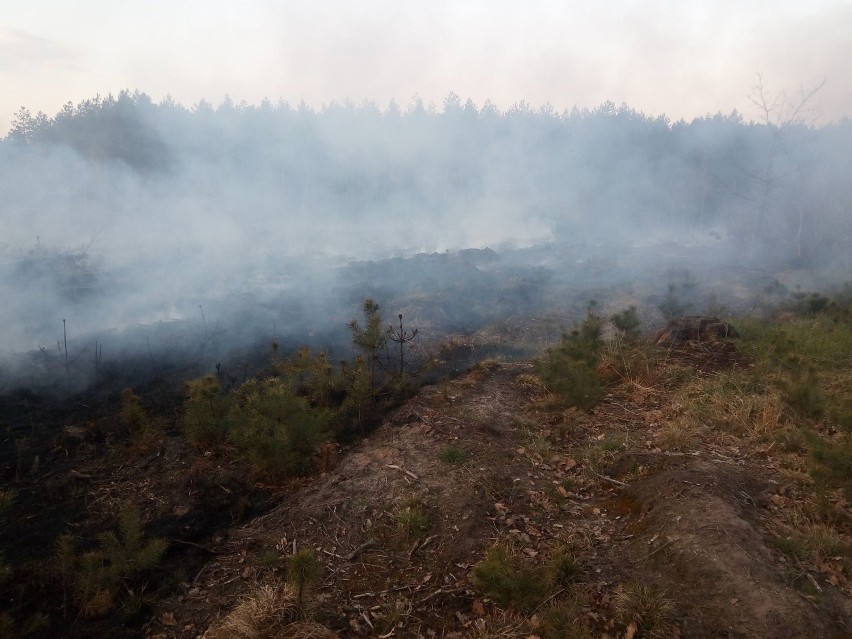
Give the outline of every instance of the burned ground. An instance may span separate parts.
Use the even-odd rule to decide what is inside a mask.
[[[309,550],[320,562],[319,576],[306,595],[306,613],[328,636],[455,637],[845,637],[852,622],[852,588],[849,583],[850,507],[839,491],[823,493],[832,526],[817,522],[803,505],[815,499],[807,447],[784,434],[795,414],[778,420],[774,400],[743,406],[739,395],[704,409],[734,416],[695,412],[702,394],[740,373],[755,378],[755,363],[734,341],[716,339],[660,345],[611,343],[596,371],[608,384],[599,404],[587,411],[563,407],[544,386],[531,360],[483,360],[455,378],[433,375],[428,386],[339,447],[324,447],[318,475],[276,482],[252,472],[226,450],[210,451],[191,448],[180,426],[180,394],[176,385],[163,380],[138,389],[153,428],[147,437],[122,431],[118,393],[61,401],[23,392],[5,396],[0,409],[9,424],[3,474],[14,495],[0,545],[14,576],[2,608],[18,620],[42,612],[51,622],[29,636],[222,637],[222,621],[243,602],[289,581],[289,561],[298,551]],[[138,594],[138,610],[121,603],[104,619],[88,619],[70,606],[56,564],[58,537],[72,534],[83,553],[96,547],[128,507],[141,515],[147,538],[166,539],[169,547],[159,566],[139,582],[128,581],[122,602]],[[476,582],[475,569],[495,547],[532,569],[563,556],[570,575],[533,607],[503,602]],[[543,321],[516,332],[508,322],[476,337],[448,339],[440,350],[450,372],[486,353],[511,353],[513,343],[538,340],[554,329]],[[819,552],[790,551],[804,537]],[[647,611],[656,604],[660,616],[652,628]],[[746,432],[736,415],[752,424]]]
[[[530,364],[518,363],[483,364],[458,380],[425,388],[365,440],[341,451],[336,469],[278,495],[278,503],[263,515],[233,526],[209,541],[210,559],[157,605],[147,628],[151,637],[198,637],[261,584],[276,583],[285,577],[284,559],[298,549],[313,549],[322,564],[322,574],[310,597],[311,616],[339,636],[528,636],[540,631],[541,615],[501,610],[471,583],[471,570],[493,544],[507,546],[534,565],[559,548],[568,549],[581,571],[575,582],[554,597],[579,602],[577,620],[595,636],[621,637],[637,631],[619,603],[625,589],[640,582],[666,595],[672,605],[666,637],[842,637],[852,622],[849,582],[835,561],[816,564],[792,558],[778,550],[775,531],[795,497],[772,453],[721,438],[697,451],[678,452],[660,446],[658,439],[672,408],[663,377],[656,386],[618,383],[592,412],[557,411],[529,385]],[[707,376],[734,366],[748,366],[740,356],[701,349],[676,353],[677,365],[689,364]],[[403,513],[415,510],[425,515],[422,531],[407,530]],[[463,452],[456,464],[446,461],[448,446]]]

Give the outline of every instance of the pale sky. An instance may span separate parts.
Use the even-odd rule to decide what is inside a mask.
[[[0,135],[4,135],[20,105],[53,116],[63,104],[128,89],[143,91],[157,101],[168,95],[188,107],[204,99],[217,105],[227,94],[236,102],[258,103],[264,98],[298,103],[301,99],[318,108],[332,100],[374,101],[382,109],[394,98],[404,109],[415,95],[439,106],[450,91],[481,106],[488,98],[502,109],[522,100],[536,107],[549,103],[557,110],[597,106],[608,99],[654,115],[663,113],[675,119],[737,109],[749,119],[758,115],[748,100],[759,72],[771,93],[787,89],[790,95],[826,80],[814,103],[822,122],[852,115],[852,0],[714,0],[710,1],[616,0],[416,0],[286,0],[206,0],[0,0]]]

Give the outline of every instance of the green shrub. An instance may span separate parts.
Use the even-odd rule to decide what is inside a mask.
[[[288,564],[288,580],[296,591],[296,600],[299,608],[303,608],[303,601],[304,595],[308,587],[315,582],[319,574],[320,564],[313,552],[308,549],[302,549],[290,557]]]
[[[371,389],[373,393],[381,382],[380,378],[379,359],[387,344],[387,329],[384,325],[379,306],[374,300],[368,298],[364,301],[362,308],[364,319],[364,325],[353,319],[348,325],[352,335],[354,347],[364,356],[368,370],[370,374]]]
[[[849,396],[836,398],[829,410],[830,418],[847,433],[852,433],[852,394]]]
[[[564,550],[558,550],[551,555],[549,563],[549,568],[552,574],[552,579],[555,585],[563,587],[574,583],[582,573],[582,567],[574,561],[574,557]]]
[[[441,460],[450,464],[455,464],[463,462],[467,457],[467,453],[462,449],[452,444],[448,444],[441,453]]]
[[[506,548],[497,546],[490,549],[483,560],[475,565],[472,572],[473,583],[501,606],[507,607],[511,606],[522,612],[529,612],[542,603],[547,597],[551,587],[550,579],[541,570],[527,564],[524,560],[511,556]]]
[[[743,321],[740,327],[742,348],[757,361],[758,367],[756,372],[780,389],[785,402],[801,416],[810,419],[821,419],[827,417],[845,429],[852,429],[852,369],[848,366],[852,358],[852,317],[834,311],[820,313],[804,318],[795,318],[782,324]]]
[[[547,561],[540,565],[533,565],[522,557],[514,555],[504,546],[494,546],[486,554],[485,558],[473,567],[472,578],[474,584],[501,606],[512,607],[521,612],[528,612],[536,608],[554,594],[558,588],[563,588],[575,582],[582,570],[564,550],[557,550]]]
[[[285,361],[276,363],[274,368],[282,377],[286,378],[296,394],[306,399],[313,407],[331,408],[342,402],[346,394],[346,381],[342,373],[334,369],[324,352],[313,355],[308,347],[302,347],[291,357]]]
[[[811,366],[803,370],[803,366],[791,369],[788,379],[779,381],[782,389],[782,398],[788,405],[801,415],[812,418],[820,418],[824,413],[824,398],[816,372]]]
[[[93,618],[104,616],[114,608],[120,595],[125,591],[126,580],[144,575],[158,565],[168,545],[167,540],[156,538],[145,541],[139,513],[134,509],[125,509],[118,514],[117,531],[110,531],[100,535],[97,548],[81,553],[77,553],[74,540],[70,535],[62,535],[57,542],[56,562],[64,591],[69,592],[83,616]]]
[[[807,420],[817,423],[829,420],[841,428],[842,436],[830,442],[813,432],[802,436],[800,428],[789,427],[778,434],[785,439],[785,449],[801,450],[806,443],[810,453],[810,474],[826,489],[842,488],[848,499],[852,498],[852,378],[849,363],[852,359],[852,316],[847,311],[848,302],[826,301],[819,295],[797,295],[795,301],[801,315],[782,324],[751,321],[743,321],[739,326],[744,350],[756,360],[755,373],[779,390],[784,403],[799,415],[798,425],[807,428]]]
[[[537,371],[548,390],[556,395],[568,405],[586,409],[590,408],[597,403],[603,392],[603,383],[597,371],[597,367],[603,346],[601,319],[590,312],[584,322],[570,333],[563,334],[560,344],[548,350],[544,358],[537,362]]]
[[[610,320],[613,324],[621,333],[624,339],[633,340],[639,337],[639,328],[641,324],[639,319],[637,310],[635,306],[631,306],[627,309],[625,309],[611,316]]]
[[[321,445],[329,439],[332,413],[324,408],[311,406],[307,399],[296,394],[290,384],[281,379],[274,377],[263,380],[250,380],[234,391],[224,392],[215,377],[209,376],[189,383],[184,416],[184,426],[188,436],[199,447],[231,445],[240,457],[265,475],[303,475],[312,470],[316,453]]]
[[[794,292],[791,296],[792,302],[790,306],[793,311],[804,316],[813,316],[827,311],[833,307],[834,303],[830,297],[819,293]]]
[[[814,432],[806,435],[813,465],[811,473],[817,481],[831,487],[841,488],[847,500],[852,501],[852,434],[846,434],[838,441],[833,443],[825,440]]]
[[[130,389],[126,388],[121,393],[121,422],[127,433],[131,436],[140,432],[148,427],[148,418],[141,404],[141,398]]]
[[[374,402],[373,375],[360,355],[352,366],[344,365],[342,373],[348,382],[348,391],[340,409],[342,414],[354,419],[357,428],[361,429],[369,415]]]
[[[249,380],[236,391],[232,414],[230,439],[244,458],[250,463],[266,474],[304,475],[313,469],[315,455],[321,445],[329,440],[331,416],[326,410],[311,407],[306,399],[296,395],[288,385],[276,377],[263,380]]]
[[[183,423],[185,433],[192,443],[198,447],[206,449],[219,447],[226,443],[232,426],[231,421],[234,402],[232,395],[223,390],[218,379],[211,374],[201,378],[192,380],[186,384],[186,400],[184,408]]]

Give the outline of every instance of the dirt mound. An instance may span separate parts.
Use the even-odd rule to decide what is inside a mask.
[[[486,365],[453,382],[425,388],[366,439],[341,452],[335,470],[297,486],[266,514],[236,529],[211,550],[214,557],[171,598],[160,602],[148,629],[150,637],[199,637],[226,616],[246,595],[284,579],[286,559],[300,549],[312,549],[321,564],[321,576],[309,595],[313,619],[342,637],[510,636],[555,636],[540,624],[551,606],[576,606],[573,620],[597,637],[841,637],[852,624],[849,587],[845,579],[831,581],[782,553],[771,541],[779,488],[776,469],[766,457],[720,443],[692,453],[665,452],[656,447],[654,432],[667,409],[667,395],[648,387],[616,386],[591,413],[555,409],[545,395],[530,392],[532,367],[526,363]],[[580,574],[531,613],[499,606],[473,585],[472,569],[495,543],[511,548],[525,561],[538,566],[557,548],[567,549]],[[643,613],[630,599],[637,584],[665,600],[665,622],[654,631],[636,623]],[[692,363],[709,375],[741,360],[699,350]],[[688,361],[690,351],[683,351],[680,365]],[[813,594],[800,586],[816,583]]]
[[[660,586],[672,595],[679,614],[678,624],[684,637],[838,637],[852,616],[849,599],[836,592],[825,592],[819,608],[790,585],[790,567],[777,549],[768,545],[761,520],[767,502],[769,486],[742,467],[720,460],[683,457],[675,460],[674,466],[632,484],[625,491],[624,498],[630,501],[635,512],[624,529],[631,536],[619,550],[621,557],[626,558],[634,571],[632,576]]]
[[[275,577],[275,571],[257,566],[257,558],[265,554],[287,554],[302,548],[314,549],[323,563],[325,578],[316,590],[317,619],[341,633],[369,636],[404,608],[416,619],[416,628],[451,631],[459,627],[458,614],[469,610],[473,597],[466,579],[472,563],[480,557],[495,535],[493,505],[502,499],[512,503],[517,481],[526,481],[528,467],[515,453],[513,429],[518,407],[526,401],[513,379],[530,368],[526,365],[503,365],[490,372],[481,371],[443,388],[428,387],[396,413],[383,426],[352,449],[343,451],[338,468],[293,493],[274,510],[233,532],[217,560],[188,584],[184,595],[166,605],[170,613],[180,617],[188,632],[171,636],[191,636],[214,611],[225,613],[228,605],[250,583]],[[457,451],[464,463],[449,463],[442,459],[448,449]],[[423,515],[424,534],[420,534],[415,516]]]

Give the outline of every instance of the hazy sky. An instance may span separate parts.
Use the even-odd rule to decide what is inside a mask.
[[[3,1],[0,17],[0,135],[5,134],[16,110],[22,105],[54,115],[63,103],[130,89],[146,92],[157,101],[168,95],[188,107],[202,99],[218,104],[227,93],[236,102],[257,103],[265,97],[320,106],[332,100],[373,100],[383,109],[393,97],[404,108],[415,94],[438,105],[452,91],[481,105],[487,98],[503,109],[522,99],[537,107],[549,102],[555,109],[595,106],[609,99],[652,114],[665,113],[674,119],[737,109],[749,117],[756,115],[747,98],[760,72],[770,90],[797,90],[827,81],[817,100],[820,120],[833,120],[852,113],[852,0],[715,0],[711,1],[613,0],[419,0],[245,0],[225,2],[193,0],[30,0],[22,2]]]

